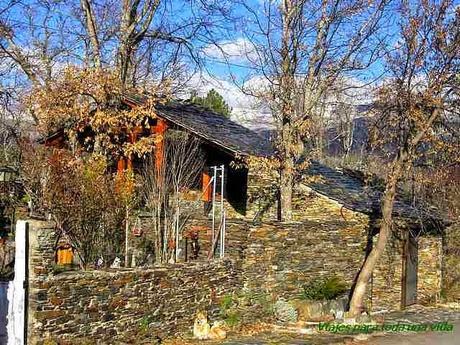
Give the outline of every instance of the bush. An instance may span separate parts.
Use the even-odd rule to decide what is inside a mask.
[[[241,305],[246,308],[255,310],[256,309],[260,316],[265,317],[269,317],[273,316],[273,307],[274,303],[270,295],[266,293],[257,293],[253,291],[248,291],[246,290],[241,292],[238,296],[238,300]]]
[[[233,328],[237,326],[241,323],[241,314],[238,308],[238,301],[234,295],[230,294],[226,294],[222,299],[220,303],[220,310],[219,315],[225,322],[228,327]]]
[[[233,328],[238,326],[241,322],[241,316],[239,311],[235,311],[231,312],[227,312],[224,318],[225,323],[228,327]]]
[[[334,276],[328,278],[318,279],[313,281],[307,285],[303,287],[303,292],[301,296],[302,299],[311,300],[330,300],[336,298],[348,290],[345,282],[338,277]]]
[[[234,303],[232,294],[228,294],[223,297],[221,302],[220,303],[220,309],[221,313],[225,313]]]
[[[48,152],[47,163],[44,168],[47,172],[47,179],[42,190],[40,202],[44,210],[51,213],[56,224],[57,236],[65,235],[77,252],[84,267],[96,261],[99,257],[103,256],[106,263],[112,262],[114,258],[123,252],[124,235],[124,223],[126,214],[125,187],[128,183],[116,179],[109,172],[109,163],[106,158],[98,154],[78,156],[64,150],[56,150]],[[42,172],[36,172],[37,179],[42,176]]]

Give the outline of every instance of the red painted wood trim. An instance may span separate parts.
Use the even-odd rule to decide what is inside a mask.
[[[157,124],[150,129],[153,134],[162,136],[161,140],[157,142],[156,146],[155,147],[155,169],[158,174],[160,174],[162,170],[164,162],[164,142],[163,137],[165,134],[167,130],[168,126],[165,120],[160,118],[157,118]]]
[[[204,171],[202,174],[202,193],[203,193],[202,197],[202,201],[204,201],[208,202],[212,200],[212,187],[210,184],[211,178],[207,171]]]
[[[122,174],[125,169],[125,162],[124,158],[119,158],[118,162],[117,163],[117,174]]]

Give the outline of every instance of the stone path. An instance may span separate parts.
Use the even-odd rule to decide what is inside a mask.
[[[391,345],[395,344],[402,345],[456,345],[460,343],[460,321],[454,321],[453,324],[454,328],[452,332],[431,332],[420,334],[391,335],[380,337],[372,338],[372,341],[368,344],[377,345]]]
[[[414,306],[404,311],[399,311],[381,315],[385,323],[390,324],[404,323],[405,324],[431,324],[441,322],[448,322],[454,326],[453,332],[428,332],[418,333],[414,332],[392,333],[377,333],[372,336],[366,335],[348,335],[328,333],[322,333],[309,335],[264,333],[253,337],[235,336],[221,342],[200,342],[200,344],[247,345],[337,345],[341,344],[360,345],[428,345],[453,345],[460,344],[460,309],[455,310],[451,309],[433,308],[429,308],[418,306]]]
[[[403,311],[397,311],[386,314],[383,315],[385,322],[390,323],[404,322],[409,323],[431,323],[440,322],[448,320],[452,321],[456,320],[460,320],[460,309],[435,308],[425,307],[416,305],[411,307],[410,307]]]

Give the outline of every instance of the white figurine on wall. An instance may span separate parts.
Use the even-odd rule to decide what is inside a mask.
[[[121,259],[118,257],[116,257],[110,267],[111,268],[120,268],[121,266]]]
[[[102,256],[101,256],[97,259],[96,264],[96,269],[100,269],[103,268],[104,262],[104,260]]]

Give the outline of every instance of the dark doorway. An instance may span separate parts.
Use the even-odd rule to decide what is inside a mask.
[[[403,276],[402,283],[402,308],[409,306],[417,302],[417,282],[418,260],[418,246],[417,239],[409,234],[405,242],[404,248],[403,263],[403,268],[402,272]]]
[[[244,168],[235,169],[231,167],[227,168],[226,190],[226,194],[227,200],[234,209],[239,213],[243,215],[247,214],[246,213],[247,197],[247,190],[248,170]]]

